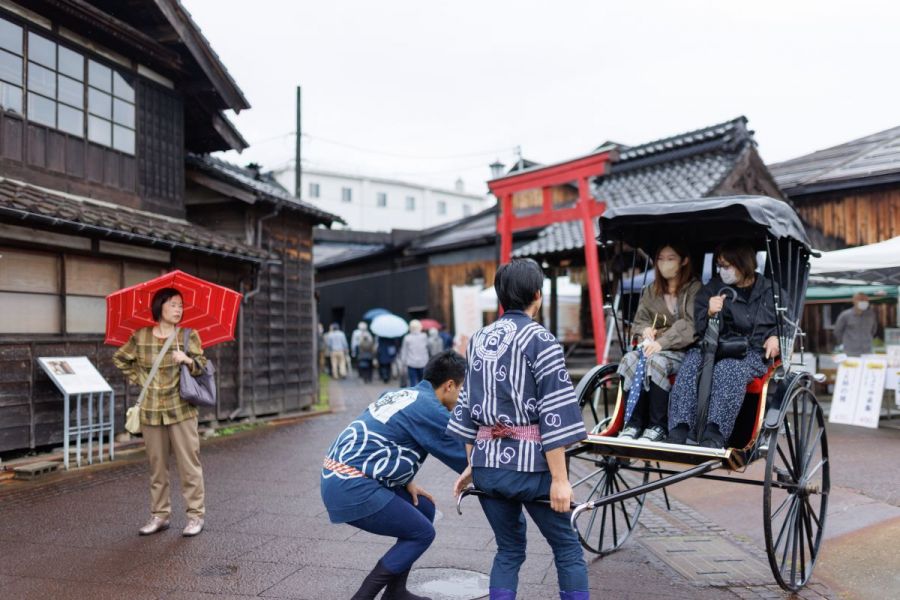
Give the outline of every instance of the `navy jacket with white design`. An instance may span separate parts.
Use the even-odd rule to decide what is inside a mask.
[[[552,334],[522,311],[510,310],[492,324],[477,331],[469,343],[466,381],[447,428],[448,432],[474,445],[471,461],[472,467],[488,467],[527,472],[549,471],[544,452],[576,442],[587,437],[577,400],[565,362],[563,349]],[[498,424],[520,426],[539,425],[540,442],[500,438],[489,440],[476,440],[479,427],[491,427]]]
[[[412,480],[430,453],[457,472],[462,472],[467,464],[464,445],[457,439],[445,433],[450,414],[437,398],[431,383],[426,380],[416,386],[385,393],[344,429],[329,449],[327,458],[362,472],[364,477],[356,477],[322,468],[320,491],[331,521],[336,523],[353,521],[377,513],[395,496],[393,488],[403,487]]]

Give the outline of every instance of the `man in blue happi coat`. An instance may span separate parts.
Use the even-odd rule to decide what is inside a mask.
[[[516,595],[519,570],[526,557],[526,523],[522,510],[524,505],[553,550],[562,600],[584,600],[588,598],[587,568],[576,533],[570,528],[570,506],[573,496],[566,469],[565,447],[587,436],[561,346],[550,332],[533,320],[541,308],[543,273],[539,265],[531,259],[517,259],[498,268],[493,285],[505,313],[494,323],[477,331],[470,340],[467,355],[468,367],[464,386],[447,431],[465,441],[471,464],[456,483],[454,491],[457,496],[470,480],[488,496],[479,499],[495,535],[497,550],[490,577],[490,599],[513,600]]]
[[[427,456],[431,454],[460,474],[467,466],[464,443],[446,433],[451,410],[456,404],[466,369],[466,360],[453,351],[444,351],[431,358],[424,369],[424,380],[416,386],[385,393],[342,431],[329,450],[324,462],[321,478],[321,493],[331,521],[335,523],[346,523],[371,533],[397,538],[397,542],[379,561],[352,598],[356,600],[373,599],[384,588],[383,600],[428,600],[408,592],[405,585],[412,565],[429,547],[435,536],[433,524],[435,509],[432,496],[414,483],[413,479]]]

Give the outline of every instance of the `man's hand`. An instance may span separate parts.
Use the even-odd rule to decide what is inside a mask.
[[[551,508],[557,512],[570,512],[571,506],[574,496],[570,483],[566,478],[561,480],[553,480],[551,484],[550,493]]]
[[[765,356],[766,360],[779,356],[780,352],[780,348],[779,341],[777,336],[771,336],[764,341]]]
[[[423,489],[413,482],[411,482],[406,485],[406,489],[412,498],[412,502],[414,506],[418,506],[418,497],[420,496],[424,497],[428,499],[434,504],[434,499],[432,495]]]
[[[472,468],[470,464],[459,476],[455,482],[453,489],[453,497],[457,498],[461,492],[469,486],[472,482]]]
[[[643,349],[644,356],[648,358],[654,354],[662,350],[660,343],[656,341],[651,341],[644,344]]]
[[[722,294],[723,295],[714,296],[710,297],[709,303],[708,314],[710,317],[715,315],[719,313],[723,308],[726,295]]]
[[[643,339],[651,341],[655,340],[656,334],[657,332],[655,328],[651,327],[648,327],[643,330],[642,335]]]

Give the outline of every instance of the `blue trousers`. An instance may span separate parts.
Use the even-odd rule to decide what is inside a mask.
[[[517,587],[519,570],[526,557],[526,522],[522,509],[526,509],[551,547],[556,565],[560,591],[587,591],[589,587],[586,562],[576,533],[570,527],[570,513],[559,513],[552,510],[549,505],[533,502],[537,499],[549,499],[551,479],[550,472],[530,473],[491,468],[473,468],[473,484],[491,497],[478,497],[495,535],[497,550],[490,576],[490,587],[515,591]]]
[[[408,370],[409,384],[410,387],[414,387],[420,383],[424,376],[424,368],[407,367]]]
[[[397,542],[381,559],[382,564],[389,572],[400,573],[410,570],[413,564],[428,548],[434,540],[435,532],[433,525],[435,514],[435,506],[431,501],[420,495],[418,499],[418,506],[413,506],[411,495],[403,488],[397,488],[395,497],[382,509],[372,515],[350,522],[350,525],[374,534],[397,538]]]

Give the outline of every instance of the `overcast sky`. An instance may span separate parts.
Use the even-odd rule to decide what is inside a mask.
[[[327,0],[182,0],[253,106],[233,119],[252,146],[241,155],[230,152],[224,157],[242,164],[255,160],[267,168],[292,168],[295,86],[303,85],[304,163],[308,166],[407,179],[448,188],[461,176],[468,190],[481,192],[495,157],[510,165],[517,145],[528,159],[548,163],[587,153],[605,140],[636,144],[746,115],[765,161],[776,162],[899,125],[900,3],[867,1],[727,0],[522,1]]]

